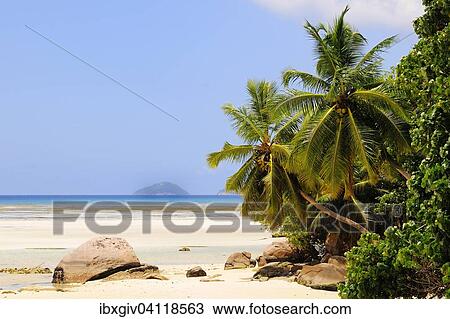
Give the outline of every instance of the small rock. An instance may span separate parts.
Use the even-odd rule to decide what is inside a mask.
[[[224,268],[225,270],[234,269],[241,269],[250,267],[251,263],[251,253],[249,252],[243,251],[245,252],[237,252],[230,255],[227,259]]]
[[[205,271],[199,266],[192,268],[187,271],[186,273],[186,277],[202,277],[207,275]]]
[[[182,247],[177,251],[191,251],[189,247]]]
[[[12,290],[1,290],[1,294],[17,294],[17,292]]]
[[[268,263],[273,262],[281,262],[285,261],[296,262],[298,261],[303,262],[301,255],[298,249],[289,243],[285,241],[280,241],[278,242],[273,242],[270,246],[266,247],[263,253],[263,256]]]
[[[287,262],[273,262],[275,263],[270,263],[258,269],[254,275],[252,279],[258,279],[266,277],[268,278],[279,277],[286,277],[295,275],[300,270],[303,268],[303,264],[295,264]]]
[[[133,268],[123,271],[117,272],[103,279],[105,281],[125,280],[136,279],[152,279],[167,280],[167,278],[159,274],[159,270],[157,266],[149,265],[143,265],[138,267]]]
[[[258,258],[257,256],[257,260],[256,258],[258,265],[258,267],[262,267],[266,265],[267,263],[266,258],[265,260],[264,256],[259,256]]]
[[[142,264],[141,266],[133,268],[127,270],[128,273],[145,272],[150,272],[148,271],[155,272],[159,272],[159,268],[157,266],[145,264]]]
[[[257,263],[258,262],[254,259],[250,259],[250,266],[248,267],[256,267]]]
[[[345,282],[346,276],[346,270],[331,263],[321,263],[316,265],[308,266],[304,266],[300,272],[297,278],[297,282],[303,285],[313,288],[317,289],[330,290],[336,291],[339,283]]]

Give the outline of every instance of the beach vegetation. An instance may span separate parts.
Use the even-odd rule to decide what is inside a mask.
[[[398,41],[394,35],[367,49],[367,39],[345,21],[347,6],[331,25],[306,23],[305,28],[313,44],[315,56],[315,74],[291,69],[285,70],[282,75],[283,89],[278,89],[275,83],[250,81],[247,88],[250,98],[249,103],[241,107],[226,105],[222,109],[229,116],[238,135],[247,144],[237,145],[225,144],[221,151],[208,155],[209,166],[216,167],[222,160],[242,163],[238,171],[227,180],[226,190],[242,194],[244,199],[243,212],[248,212],[248,203],[259,203],[265,221],[297,246],[311,244],[311,238],[320,238],[326,242],[321,226],[332,220],[351,226],[351,232],[341,229],[336,245],[345,247],[337,253],[347,252],[347,281],[338,288],[343,298],[441,297],[450,294],[450,158],[449,57],[450,37],[449,33],[450,7],[444,0],[423,0],[425,14],[413,23],[419,41],[391,72],[383,71],[383,54]],[[369,224],[378,218],[385,222],[380,229],[371,229]],[[314,218],[312,223],[309,218],[326,216],[325,221]]]
[[[436,297],[450,296],[450,155],[450,110],[449,106],[450,84],[449,48],[450,44],[450,6],[447,1],[433,0],[424,0],[425,14],[414,22],[414,27],[419,40],[409,54],[402,59],[396,70],[395,85],[397,90],[402,93],[405,102],[412,110],[410,133],[416,161],[407,162],[412,175],[406,187],[402,187],[403,196],[391,197],[390,202],[399,201],[406,207],[405,223],[399,227],[387,229],[382,237],[372,234],[364,235],[356,247],[347,253],[348,263],[348,280],[340,289],[341,297],[354,298]]]

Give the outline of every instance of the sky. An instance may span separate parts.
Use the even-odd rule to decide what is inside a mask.
[[[372,45],[390,35],[398,34],[400,38],[408,37],[392,48],[386,56],[385,67],[389,68],[399,62],[417,40],[410,22],[422,12],[421,0],[247,0],[205,1],[201,0],[107,1],[16,1],[3,3],[0,24],[2,47],[0,54],[0,122],[0,194],[129,194],[140,188],[162,181],[175,182],[192,194],[215,194],[224,187],[225,179],[236,169],[236,165],[223,165],[213,171],[206,165],[206,155],[221,148],[224,142],[239,143],[220,107],[229,102],[240,105],[246,102],[245,87],[247,79],[279,81],[281,73],[287,67],[313,72],[314,68],[311,43],[302,27],[306,18],[314,23],[331,19],[350,3],[349,21],[363,33]],[[168,116],[126,89],[142,96],[179,120]],[[58,47],[29,29],[30,28],[52,40]]]

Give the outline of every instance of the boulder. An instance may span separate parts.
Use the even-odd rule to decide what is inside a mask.
[[[325,253],[325,255],[321,258],[320,262],[323,263],[327,263],[330,258],[332,255],[329,253]]]
[[[55,269],[53,275],[52,283],[84,283],[91,280],[101,279],[109,276],[114,273],[132,268],[141,266],[140,262],[131,246],[123,238],[105,237],[100,237],[89,240],[65,256],[59,263]]]
[[[103,279],[105,281],[123,280],[138,279],[150,279],[165,280],[169,280],[165,276],[161,275],[157,266],[147,265],[143,265],[138,267],[129,269],[124,271],[120,271],[113,274]]]
[[[187,271],[186,273],[186,277],[200,277],[207,276],[206,272],[199,266],[192,268]]]
[[[298,249],[289,243],[285,241],[278,242],[274,242],[264,249],[263,256],[267,263],[274,262],[279,262],[288,261],[295,262],[299,261],[302,262],[300,253]]]
[[[257,260],[258,266],[258,267],[262,267],[266,265],[267,263],[266,259],[262,256],[258,256],[256,260]]]
[[[332,264],[343,270],[345,273],[346,271],[346,258],[342,256],[331,256],[328,260],[327,262],[330,264]]]
[[[251,253],[249,252],[243,251],[245,252],[237,252],[230,255],[227,259],[224,268],[225,270],[234,269],[240,269],[247,268],[251,266]]]
[[[297,278],[297,282],[303,285],[313,288],[318,289],[330,290],[337,291],[337,284],[345,282],[346,276],[346,271],[340,267],[334,264],[330,263],[320,263],[318,264],[309,266],[305,265],[300,272]]]
[[[303,268],[303,264],[295,264],[288,262],[273,262],[275,263],[270,263],[258,269],[254,275],[252,279],[261,279],[277,277],[285,277],[294,275]]]
[[[332,255],[338,255],[342,256],[350,249],[355,246],[360,236],[360,233],[348,233],[343,232],[339,233],[329,233],[326,238],[325,243],[325,248],[326,252]]]
[[[339,243],[339,233],[329,233],[326,238],[325,243],[325,248],[327,253],[331,255],[333,255],[338,254],[340,250]]]

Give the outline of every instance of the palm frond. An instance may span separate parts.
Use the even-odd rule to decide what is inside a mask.
[[[273,229],[276,225],[280,225],[283,218],[281,209],[283,204],[283,193],[284,185],[282,175],[282,168],[277,161],[271,160],[270,164],[270,168],[268,173],[263,179],[265,186],[265,190],[264,192],[267,203],[266,212],[266,219]]]
[[[272,157],[276,159],[277,161],[281,163],[288,159],[290,155],[290,148],[288,145],[284,145],[275,143],[271,145],[271,147]]]
[[[355,104],[355,116],[356,116],[366,123],[366,125],[371,125],[377,128],[380,138],[382,138],[384,143],[393,144],[399,152],[408,152],[410,149],[410,141],[408,131],[409,129],[406,123],[401,119],[391,112],[379,108],[374,104],[363,101]]]
[[[323,108],[326,101],[325,98],[325,94],[317,93],[304,92],[296,90],[288,90],[286,93],[285,98],[278,106],[279,109],[288,112],[294,112],[292,113],[300,112],[304,115],[310,114],[315,112]]]
[[[325,92],[329,89],[330,85],[329,83],[319,77],[308,73],[295,70],[287,70],[283,72],[282,80],[284,85],[287,86],[299,80],[304,88],[310,90],[315,93],[321,93]]]
[[[285,169],[283,172],[285,180],[285,186],[286,192],[285,197],[287,198],[288,202],[293,204],[293,206],[296,216],[305,227],[306,231],[307,223],[307,213],[306,209],[307,207],[307,203],[304,198],[300,195],[300,191],[302,187],[299,182],[298,176],[293,174],[289,174]]]
[[[375,63],[375,62],[380,60],[381,59],[380,54],[383,53],[394,44],[396,43],[397,37],[398,36],[391,36],[381,41],[373,47],[363,56],[355,67],[355,69],[359,69],[369,64]]]
[[[292,155],[288,165],[296,164],[296,157],[301,157],[302,165],[308,173],[309,175],[313,175],[319,171],[325,153],[334,140],[336,129],[336,123],[337,115],[333,108],[328,109],[318,113],[312,117],[306,118],[301,129],[292,142],[293,146]]]
[[[266,123],[269,121],[268,118],[270,114],[269,110],[274,107],[277,100],[277,88],[275,82],[259,81],[249,80],[247,83],[247,92],[250,98],[248,105],[254,116],[258,117],[258,122],[262,123]]]
[[[255,147],[252,145],[233,145],[227,142],[226,141],[221,151],[210,153],[207,158],[207,162],[211,168],[216,168],[222,161],[237,162],[239,163],[244,161],[253,154]]]
[[[336,58],[333,54],[329,46],[325,42],[321,36],[318,29],[313,26],[309,21],[306,21],[305,28],[310,37],[315,41],[314,51],[315,51],[317,62],[316,68],[317,70],[317,74],[323,78],[332,79],[334,76],[337,69],[337,63]]]
[[[254,117],[249,113],[245,107],[237,108],[230,104],[225,104],[222,108],[224,112],[231,120],[233,127],[238,135],[246,141],[252,143],[264,140],[265,134],[264,130]]]
[[[406,121],[410,120],[407,115],[401,106],[388,94],[383,90],[382,86],[380,86],[370,90],[357,90],[350,95],[350,98],[355,97],[362,100],[366,101],[369,103],[377,103],[381,107],[388,111],[392,112]]]
[[[280,122],[274,129],[272,140],[276,143],[289,143],[300,128],[302,121],[302,117],[301,119],[302,114],[298,112],[298,113],[293,116],[289,117],[285,117],[285,119]]]
[[[355,154],[361,162],[363,166],[366,170],[368,174],[370,182],[375,182],[377,177],[375,168],[376,166],[376,156],[377,158],[376,149],[377,144],[376,137],[376,132],[369,128],[358,124],[353,115],[350,109],[348,111],[349,125],[350,137],[352,149],[353,149]]]
[[[243,164],[239,170],[228,178],[226,182],[225,189],[228,192],[232,192],[241,193],[245,187],[247,187],[249,182],[254,175],[257,174],[257,169],[254,161],[251,157]]]
[[[323,180],[328,193],[334,198],[337,198],[342,192],[344,188],[344,182],[348,176],[349,168],[351,164],[350,160],[351,154],[346,146],[346,140],[348,121],[346,117],[341,117],[336,120],[338,122],[335,133],[335,137],[332,146],[331,144],[322,160],[323,164],[321,167],[320,174]]]

